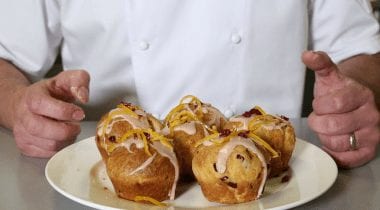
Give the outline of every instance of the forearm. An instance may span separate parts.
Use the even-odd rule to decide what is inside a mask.
[[[0,100],[0,125],[11,129],[13,120],[12,117],[13,101],[14,98],[17,97],[17,90],[24,87],[29,85],[30,83],[28,80],[14,65],[7,61],[0,58],[0,98],[3,100]]]
[[[374,93],[377,106],[380,110],[380,53],[373,55],[361,55],[355,56],[346,60],[342,61],[338,66],[342,73],[352,78],[366,86],[370,88]]]

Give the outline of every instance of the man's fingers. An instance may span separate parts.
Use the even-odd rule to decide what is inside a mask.
[[[314,98],[313,103],[313,110],[317,115],[332,114],[338,114],[348,112],[354,110],[358,108],[367,102],[371,100],[373,101],[373,94],[367,89],[362,86],[352,84],[350,88],[345,88],[333,91],[324,95]]]
[[[52,157],[55,153],[56,155],[57,151],[53,151],[47,150],[42,149],[34,145],[24,144],[26,145],[18,145],[18,147],[23,155],[30,156],[30,157],[47,158]]]
[[[72,144],[75,140],[75,138],[66,140],[64,141],[60,141],[49,139],[40,138],[40,137],[32,135],[25,130],[25,128],[18,126],[14,132],[14,136],[16,141],[19,148],[25,147],[25,145],[33,145],[43,150],[48,151],[58,151],[70,144]]]
[[[21,126],[25,127],[26,132],[34,136],[38,136],[38,137],[46,139],[50,139],[60,141],[64,141],[68,139],[72,139],[76,137],[81,131],[79,123],[58,121],[41,116],[39,115],[31,114],[23,119],[22,118]]]
[[[332,156],[339,166],[345,168],[352,168],[360,166],[366,163],[372,159],[373,159],[376,154],[376,147],[363,147],[358,149],[358,150],[342,152],[336,152],[324,147],[323,149]]]
[[[332,135],[318,134],[319,140],[320,140],[322,145],[332,151],[337,152],[345,152],[350,150],[350,144],[349,139],[351,134],[336,135]],[[376,145],[380,138],[378,130],[378,129],[380,129],[375,126],[371,127],[362,129],[355,131],[355,136],[357,140],[357,148],[367,147],[371,147],[374,145]]]
[[[340,135],[347,134],[365,127],[373,125],[377,125],[379,121],[379,115],[377,111],[373,109],[370,109],[370,104],[365,104],[365,105],[354,111],[341,114],[336,114],[318,115],[314,112],[311,113],[308,118],[308,124],[315,132],[326,135]],[[362,117],[366,115],[368,117]]]
[[[41,92],[36,91],[35,93],[27,95],[26,101],[28,109],[35,114],[44,116],[58,120],[65,121],[77,121],[82,120],[85,116],[84,111],[79,107],[71,103],[69,103],[56,99],[52,97],[47,93]]]
[[[64,71],[59,74],[48,81],[48,87],[51,92],[59,97],[69,98],[71,97],[78,100],[83,103],[88,102],[89,98],[89,88],[90,76],[86,71],[82,70],[67,70],[69,71]]]

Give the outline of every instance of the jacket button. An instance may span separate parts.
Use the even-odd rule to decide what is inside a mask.
[[[139,44],[139,49],[143,51],[147,50],[149,47],[149,43],[144,41],[141,41]]]
[[[228,109],[224,111],[224,113],[225,117],[229,118],[233,116],[234,114],[232,110],[230,109]]]
[[[233,34],[231,37],[231,41],[235,44],[239,44],[240,43],[242,38],[241,37],[241,36],[237,34]]]

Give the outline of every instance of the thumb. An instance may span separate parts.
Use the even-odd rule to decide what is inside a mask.
[[[344,84],[344,75],[340,74],[337,66],[330,58],[326,53],[322,52],[317,52],[307,51],[302,54],[302,60],[305,65],[310,69],[315,72],[314,95],[315,98],[328,94],[337,89],[341,89]]]
[[[67,101],[71,101],[78,100],[82,103],[87,103],[89,99],[89,88],[90,76],[87,71],[81,70],[68,70],[62,72],[49,80],[48,85],[50,91],[55,97],[60,98]]]
[[[335,64],[325,52],[319,51],[315,52],[311,51],[307,51],[302,54],[302,60],[303,62],[307,67],[315,72],[315,77],[317,82],[322,82],[328,85],[329,84],[334,84],[335,82],[339,82],[341,79],[337,65]]]

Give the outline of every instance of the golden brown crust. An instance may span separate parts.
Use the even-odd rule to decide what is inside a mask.
[[[182,130],[175,130],[172,137],[173,139],[174,150],[176,153],[178,161],[180,167],[181,179],[184,180],[193,180],[194,176],[192,170],[192,160],[195,154],[196,147],[194,146],[207,135],[205,127],[200,123],[194,122],[195,130],[195,134],[189,134]]]
[[[270,160],[270,170],[269,177],[274,177],[279,175],[283,172],[288,169],[288,165],[294,149],[295,145],[295,133],[293,127],[288,123],[286,123],[282,120],[277,118],[273,121],[280,126],[274,129],[268,127],[262,126],[252,132],[264,140],[269,144],[280,154],[280,158],[274,158]]]
[[[175,171],[175,167],[169,158],[162,155],[152,147],[148,146],[148,149],[152,156],[147,153],[145,147],[141,148],[143,141],[136,135],[127,138],[134,141],[125,145],[120,144],[129,140],[121,138],[127,133],[132,130],[137,129],[136,125],[146,125],[148,129],[157,130],[161,130],[163,126],[160,121],[156,119],[150,114],[142,114],[134,115],[135,125],[132,125],[129,121],[120,116],[120,114],[113,116],[108,113],[99,120],[97,129],[96,144],[101,155],[106,165],[107,173],[113,185],[118,196],[125,199],[134,200],[136,196],[150,197],[159,201],[165,200],[169,198],[169,194],[173,188],[173,184],[176,182]],[[142,166],[148,159],[152,161],[144,167]],[[140,147],[137,146],[136,141],[140,141]],[[136,170],[141,166],[142,170]]]
[[[212,128],[220,132],[225,124],[226,124],[228,120],[227,119],[219,110],[214,107],[210,105],[204,105],[204,106],[207,111],[206,113],[202,113],[204,114],[202,119],[200,120],[204,123],[211,128]]]
[[[137,196],[146,196],[151,197],[159,201],[162,201],[167,199],[173,183],[174,179],[175,170],[169,159],[158,154],[157,154],[152,163],[148,165],[145,169],[130,175],[130,173],[143,164],[150,156],[146,154],[143,150],[132,147],[132,153],[121,147],[112,152],[108,160],[107,168],[107,172],[112,182],[118,196],[132,201]],[[152,154],[154,154],[155,150],[151,150]]]
[[[250,116],[249,116],[254,123],[246,129],[255,134],[262,139],[268,143],[280,156],[274,158],[264,149],[258,145],[261,150],[262,150],[265,157],[269,163],[269,172],[268,177],[274,177],[280,175],[284,171],[288,169],[288,164],[295,146],[295,133],[293,128],[290,123],[286,120],[265,113],[265,116],[261,115],[254,119]],[[224,129],[242,129],[243,126],[242,122],[236,121],[230,121],[225,124]],[[238,116],[234,119],[240,118],[246,120],[247,118],[243,116]]]
[[[216,162],[219,151],[223,145],[215,144],[211,146],[200,146],[197,150],[197,152],[193,160],[193,170],[195,175],[204,195],[209,201],[230,204],[246,202],[257,199],[258,193],[262,179],[266,178],[263,174],[263,167],[261,162],[257,156],[246,148],[242,146],[236,146],[227,161],[227,170],[223,173],[218,173],[216,170]]]
[[[106,164],[107,172],[118,196],[132,201],[138,196],[150,197],[159,201],[168,200],[170,192],[173,188],[173,183],[177,181],[178,167],[173,165],[173,158],[164,157],[153,148],[145,143],[145,147],[133,141],[122,144],[122,137],[131,130],[138,129],[140,124],[144,129],[150,129],[155,132],[162,133],[173,139],[173,147],[179,164],[181,180],[193,180],[195,176],[201,187],[204,196],[210,201],[229,204],[240,203],[257,199],[259,195],[267,176],[272,177],[278,175],[288,168],[288,164],[295,146],[295,137],[294,130],[290,123],[283,119],[267,114],[258,120],[258,124],[245,127],[245,129],[265,140],[280,156],[273,159],[273,154],[263,146],[256,144],[257,148],[269,163],[268,172],[262,157],[249,150],[241,145],[236,146],[227,160],[225,172],[219,174],[216,170],[216,162],[220,149],[226,142],[221,144],[213,143],[209,146],[199,145],[207,135],[220,132],[224,136],[225,129],[236,130],[243,126],[241,122],[234,122],[229,120],[217,109],[209,104],[203,103],[191,95],[189,104],[182,100],[180,105],[173,109],[165,120],[165,129],[161,122],[150,114],[145,112],[139,107],[128,104],[121,104],[131,109],[125,111],[121,105],[117,107],[123,109],[105,114],[100,120],[97,127],[96,144],[103,159]],[[143,133],[137,134],[133,133],[135,139],[141,138],[149,141],[149,134]],[[262,115],[264,112],[254,109],[246,113]],[[126,120],[119,116],[129,113],[133,117]],[[153,161],[141,170],[136,170],[149,160]],[[105,133],[103,123],[110,125]],[[189,124],[194,127],[185,127]],[[154,157],[150,156],[149,151]]]
[[[127,121],[119,121],[114,123],[110,132],[109,133],[105,133],[101,135],[98,135],[99,129],[101,129],[102,123],[104,123],[107,117],[108,117],[108,113],[101,118],[101,119],[98,123],[97,129],[96,142],[98,149],[100,152],[103,159],[105,161],[108,157],[108,151],[106,151],[106,149],[107,145],[111,145],[115,143],[115,140],[122,137],[124,133],[125,133],[129,130],[133,129],[133,126]],[[109,122],[112,123],[117,119],[113,119]]]
[[[163,124],[160,122],[162,121],[160,121],[152,115],[151,114],[147,114],[147,116],[148,122],[150,126],[154,131],[158,132],[162,130],[163,128]]]

